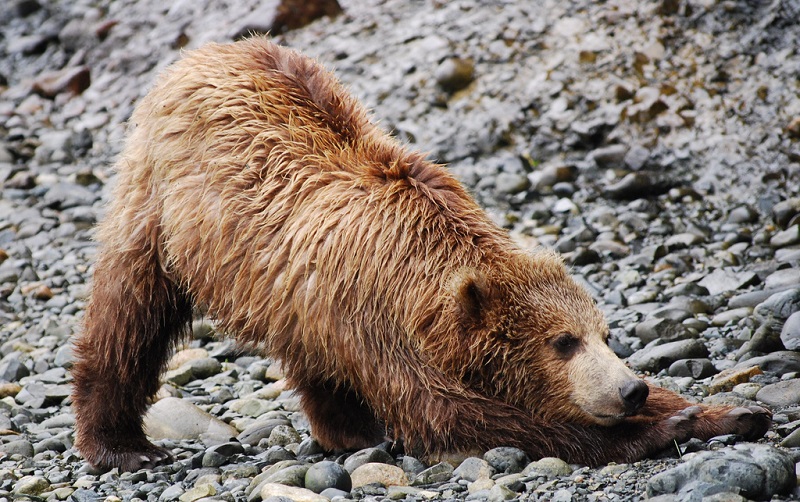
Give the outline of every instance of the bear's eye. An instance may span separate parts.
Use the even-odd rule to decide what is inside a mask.
[[[558,336],[553,342],[553,346],[560,356],[570,356],[576,351],[580,344],[580,340],[575,336],[569,333],[565,333]]]

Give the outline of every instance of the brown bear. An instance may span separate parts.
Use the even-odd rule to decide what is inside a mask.
[[[142,418],[173,346],[186,334],[195,307],[204,309],[223,331],[282,360],[289,384],[298,392],[316,438],[328,450],[368,447],[388,437],[403,439],[408,450],[424,455],[507,446],[519,447],[533,457],[558,456],[570,462],[595,465],[611,461],[634,461],[685,438],[737,433],[751,439],[764,435],[772,420],[764,408],[699,407],[670,392],[643,383],[607,347],[608,328],[601,312],[551,251],[524,252],[488,217],[447,170],[406,148],[370,122],[364,108],[317,62],[260,37],[228,45],[209,45],[188,54],[165,73],[132,115],[133,130],[117,165],[117,184],[112,202],[98,232],[100,246],[83,333],[76,342],[73,401],[78,449],[92,465],[134,470],[165,460],[169,454],[150,443],[143,433]]]

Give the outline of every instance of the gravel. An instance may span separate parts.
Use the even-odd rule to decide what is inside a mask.
[[[427,2],[341,0],[342,13],[293,30],[266,4],[253,0],[156,3],[151,0],[14,0],[0,11],[0,428],[0,499],[189,501],[208,499],[229,501],[353,499],[628,500],[687,498],[792,500],[800,496],[794,484],[800,445],[800,236],[800,117],[797,1],[749,2],[652,1],[644,2]],[[172,463],[136,473],[96,472],[74,451],[70,402],[71,335],[79,331],[96,249],[91,237],[114,177],[110,167],[119,150],[134,103],[146,93],[157,72],[179,57],[181,49],[273,27],[279,41],[319,58],[372,110],[382,125],[413,147],[448,165],[493,217],[525,247],[545,246],[557,249],[608,316],[613,350],[651,380],[700,402],[740,405],[757,399],[773,406],[775,425],[758,444],[737,442],[735,437],[689,442],[652,460],[590,469],[550,459],[530,459],[514,448],[498,448],[469,457],[419,461],[389,443],[358,452],[324,453],[312,438],[296,397],[286,387],[279,364],[247,351],[218,336],[208,322],[198,321],[191,340],[176,355],[146,424],[150,435],[175,455]]]

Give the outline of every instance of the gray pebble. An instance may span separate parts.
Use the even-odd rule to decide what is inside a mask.
[[[780,321],[784,321],[789,318],[792,314],[800,310],[800,288],[788,290],[774,294],[755,308],[754,314],[762,323],[772,319]]]
[[[469,85],[474,79],[474,65],[472,61],[464,58],[452,57],[443,61],[435,71],[435,78],[438,85],[447,92],[454,92],[462,89]]]
[[[520,472],[529,464],[530,460],[525,452],[517,448],[509,447],[496,447],[486,452],[483,457],[486,462],[499,473],[511,474]]]
[[[621,144],[615,144],[597,148],[591,152],[588,157],[594,161],[600,168],[618,167],[622,164],[628,151],[628,147]]]
[[[777,232],[770,240],[770,245],[777,248],[788,247],[800,243],[800,224],[796,224],[784,230]]]
[[[475,457],[468,457],[454,470],[453,475],[471,482],[481,478],[489,478],[495,473],[495,469],[486,461],[483,459]]]
[[[158,499],[161,502],[168,502],[176,500],[184,493],[184,489],[182,484],[178,483],[170,486],[165,489],[161,494]]]
[[[198,359],[190,361],[188,364],[191,370],[192,375],[194,379],[204,379],[217,374],[221,371],[222,367],[221,363],[217,359],[209,358]]]
[[[26,366],[20,359],[20,356],[16,354],[11,354],[0,361],[0,381],[16,382],[30,374],[30,370]]]
[[[506,172],[500,172],[495,179],[495,189],[498,194],[505,195],[511,195],[525,191],[529,188],[531,184],[527,177],[523,174],[510,173]]]
[[[687,495],[695,488],[691,484],[701,482],[707,484],[739,489],[741,494],[750,499],[767,499],[779,494],[787,494],[795,485],[795,471],[794,462],[789,454],[771,446],[754,444],[735,445],[733,450],[728,449],[698,453],[681,465],[656,475],[647,483],[647,496],[653,496],[666,494]]]
[[[644,168],[650,157],[650,150],[640,145],[633,145],[624,156],[624,162],[627,167],[634,171],[638,171]]]
[[[253,445],[257,445],[261,439],[269,438],[273,430],[280,425],[290,425],[290,421],[286,419],[266,418],[260,418],[243,430],[237,437],[238,441],[244,444]]]
[[[544,476],[549,478],[556,477],[562,477],[572,475],[573,469],[564,461],[558,458],[546,457],[533,462],[532,462],[523,469],[522,474],[529,476]]]
[[[756,395],[757,400],[765,403],[770,406],[783,407],[793,405],[800,404],[800,379],[792,379],[764,386]]]
[[[293,443],[301,443],[301,438],[297,431],[291,425],[277,425],[272,430],[269,436],[268,441],[269,446],[286,446]]]
[[[789,350],[800,350],[800,311],[790,315],[783,326],[780,334],[780,338],[785,348]]]
[[[323,461],[312,465],[305,473],[304,487],[316,493],[321,493],[325,490],[331,488],[349,492],[351,488],[351,481],[349,473],[340,465],[331,461]]]
[[[721,268],[715,270],[699,281],[699,285],[705,287],[708,291],[710,295],[715,295],[738,290],[749,286],[755,284],[759,281],[757,274],[747,271],[741,271],[730,268]]]
[[[782,228],[786,228],[792,219],[796,217],[800,212],[800,197],[795,197],[779,202],[772,207],[772,216],[775,222]]]
[[[423,463],[414,457],[408,455],[404,455],[402,462],[402,468],[405,473],[411,478],[416,475],[423,471],[427,467]]]
[[[306,473],[310,467],[310,465],[292,465],[279,470],[268,476],[265,481],[267,483],[276,483],[290,486],[303,487]]]
[[[680,359],[704,358],[708,356],[708,350],[703,342],[695,339],[682,340],[656,345],[652,343],[631,355],[628,359],[628,363],[635,369],[639,371],[651,371],[656,372],[668,368],[671,364]]]
[[[272,464],[276,463],[280,461],[291,460],[295,460],[297,455],[287,450],[281,446],[269,446],[266,452],[264,452],[264,458],[267,463]],[[266,442],[267,438],[262,441]]]
[[[687,327],[679,322],[666,318],[657,318],[643,321],[636,326],[635,331],[636,336],[646,344],[658,339],[664,342],[670,342],[680,340],[684,340],[697,337]]]
[[[20,439],[1,444],[0,445],[0,451],[10,456],[13,455],[19,455],[28,458],[32,457],[35,453],[34,447],[29,440]]]
[[[791,373],[800,372],[800,353],[792,351],[778,351],[765,355],[742,359],[736,366],[739,367],[746,367],[757,366],[765,372],[781,375]]]
[[[417,475],[412,482],[412,486],[426,485],[448,481],[453,476],[454,470],[453,466],[447,462],[441,462],[424,470]]]
[[[706,378],[718,373],[712,362],[706,358],[700,358],[698,359],[681,359],[676,361],[669,366],[668,372],[670,376],[677,377],[690,377],[696,380]]]
[[[774,272],[765,278],[764,283],[764,289],[769,290],[783,290],[793,288],[800,284],[800,268],[785,268]]]
[[[367,463],[375,463],[394,464],[394,458],[389,453],[382,449],[378,448],[366,448],[354,453],[345,460],[343,465],[346,471],[351,474],[358,467]]]
[[[244,449],[241,443],[235,442],[225,442],[227,443],[218,444],[207,449],[202,459],[202,467],[218,467],[226,463],[235,455],[244,453]]]

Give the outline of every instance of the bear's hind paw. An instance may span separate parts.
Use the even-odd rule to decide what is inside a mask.
[[[140,451],[115,451],[111,449],[102,448],[96,455],[86,456],[89,463],[99,468],[104,469],[118,468],[122,472],[133,472],[142,469],[150,469],[173,460],[171,453],[165,449],[151,444],[144,448]]]

